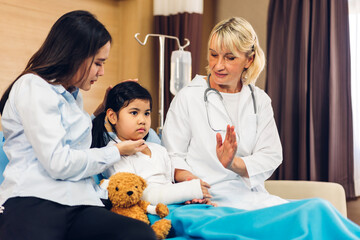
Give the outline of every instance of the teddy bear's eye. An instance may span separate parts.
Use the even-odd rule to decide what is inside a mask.
[[[138,186],[135,186],[135,188],[138,188]]]
[[[115,189],[117,192],[119,190],[117,186]]]

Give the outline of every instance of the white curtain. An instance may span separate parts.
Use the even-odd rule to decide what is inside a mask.
[[[154,17],[156,15],[163,15],[167,16],[169,15],[173,15],[186,12],[191,13],[197,13],[202,14],[203,12],[203,0],[154,0],[153,9],[154,13]]]
[[[356,196],[360,196],[360,0],[349,0],[349,18],[350,38],[351,60],[351,83],[352,105],[353,111],[354,151],[354,174],[355,192]]]

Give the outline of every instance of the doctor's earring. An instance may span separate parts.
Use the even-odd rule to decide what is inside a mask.
[[[246,70],[248,69],[244,69],[244,70],[241,75],[241,80],[243,83],[247,81],[247,77],[248,79],[246,72],[247,74]]]
[[[241,80],[243,81],[241,82],[246,82],[247,80],[247,76],[245,75],[246,76],[242,76]]]

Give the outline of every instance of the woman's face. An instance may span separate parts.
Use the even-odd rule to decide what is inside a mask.
[[[211,75],[210,79],[212,87],[222,92],[239,92],[242,86],[241,81],[241,77],[243,70],[251,65],[253,58],[247,58],[245,53],[237,51],[232,53],[229,49],[224,48],[222,49],[217,49],[215,42],[213,39],[210,43],[208,60],[209,58],[209,68]]]
[[[89,91],[91,89],[91,85],[95,83],[97,80],[99,76],[103,76],[104,74],[104,64],[105,62],[108,58],[110,50],[110,42],[108,42],[102,47],[101,47],[97,53],[94,58],[94,60],[92,63],[92,57],[86,59],[73,78],[70,82],[69,87],[73,87],[71,86],[77,87],[85,91]],[[86,74],[87,70],[89,74]],[[85,71],[85,75],[84,74]]]
[[[107,112],[107,116],[109,120],[115,127],[116,133],[119,139],[123,141],[126,140],[138,140],[144,138],[147,134],[150,128],[151,122],[151,116],[150,101],[141,99],[135,99],[130,102],[128,106],[121,108],[118,114],[110,109]]]

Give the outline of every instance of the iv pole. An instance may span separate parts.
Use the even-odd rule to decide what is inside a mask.
[[[186,47],[190,45],[190,41],[186,38],[185,37],[186,44],[182,46],[181,47],[180,42],[178,38],[173,36],[158,34],[147,34],[143,43],[137,37],[141,34],[136,32],[135,37],[135,38],[141,45],[145,46],[146,43],[148,39],[148,37],[159,37],[160,50],[159,54],[160,58],[159,71],[159,122],[158,134],[161,136],[164,123],[164,57],[165,53],[164,49],[165,45],[165,38],[173,39],[176,40],[179,48],[179,50],[183,50]]]

